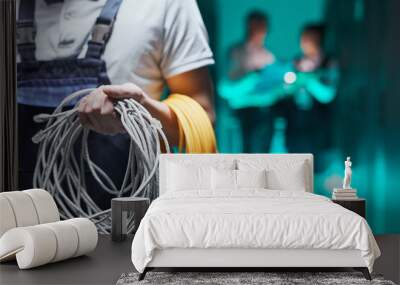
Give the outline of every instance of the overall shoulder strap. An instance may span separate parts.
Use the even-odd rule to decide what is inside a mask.
[[[35,5],[36,0],[21,0],[20,3],[18,19],[16,28],[17,28],[16,34],[17,38],[17,50],[21,58],[21,61],[35,60],[35,52],[36,48],[35,41],[36,29],[34,21]]]
[[[108,40],[110,37],[112,32],[114,21],[118,12],[120,6],[123,0],[107,0],[107,1],[101,12],[99,17],[97,19],[92,31],[92,37],[88,44],[88,50],[85,58],[95,58],[99,59],[103,53]]]

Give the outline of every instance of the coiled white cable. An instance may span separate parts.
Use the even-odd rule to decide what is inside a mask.
[[[89,147],[87,142],[90,131],[82,126],[79,121],[78,110],[79,100],[95,89],[85,89],[72,94],[63,100],[52,114],[38,114],[34,119],[37,123],[47,122],[45,128],[37,133],[31,140],[39,144],[38,156],[34,174],[34,187],[46,189],[53,196],[59,207],[63,220],[78,217],[85,217],[91,219],[102,233],[109,233],[111,229],[111,209],[102,210],[89,195],[86,189],[85,168],[88,168],[101,189],[117,197],[126,196],[139,196],[153,198],[157,197],[158,185],[158,177],[157,172],[162,143],[164,144],[166,152],[170,151],[168,143],[160,122],[152,117],[144,107],[133,99],[127,99],[119,100],[115,105],[115,110],[119,114],[123,125],[131,139],[127,166],[122,184],[119,189],[102,169],[91,160]],[[81,144],[80,158],[78,159],[74,150],[74,146],[79,140]],[[69,110],[63,109],[75,101],[75,107]],[[131,220],[128,230],[133,228],[133,218]]]

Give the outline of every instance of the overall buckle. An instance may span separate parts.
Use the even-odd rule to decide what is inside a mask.
[[[99,23],[94,25],[92,33],[92,37],[91,41],[101,44],[105,44],[105,43],[108,39],[109,38],[112,27],[113,24],[103,24]]]

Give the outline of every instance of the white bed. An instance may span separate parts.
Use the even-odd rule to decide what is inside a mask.
[[[141,279],[149,269],[157,267],[238,267],[352,267],[361,269],[366,278],[370,278],[374,260],[381,254],[369,227],[363,218],[321,196],[313,194],[313,157],[309,154],[290,154],[282,155],[260,154],[206,154],[198,155],[166,154],[161,156],[160,165],[160,197],[153,202],[141,223],[132,244],[132,261],[137,270],[142,273]],[[204,177],[199,177],[198,181],[193,181],[194,189],[187,189],[180,185],[171,182],[189,179],[184,168],[201,166],[227,170],[240,169],[250,176],[260,167],[269,169],[268,182],[273,189],[248,188],[234,189],[204,189]],[[171,172],[175,164],[182,166],[178,175]],[[172,185],[183,188],[178,191]],[[279,189],[289,187],[294,189]]]

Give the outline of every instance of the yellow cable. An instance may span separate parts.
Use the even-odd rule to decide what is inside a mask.
[[[178,94],[171,94],[166,100],[162,101],[167,104],[176,115],[178,120],[179,134],[179,152],[183,152],[184,147],[187,153],[214,153],[217,151],[215,134],[210,120],[207,114],[198,102],[187,96]]]
[[[198,132],[200,137],[199,141],[201,145],[200,146],[201,148],[199,152],[207,153],[210,152],[216,152],[216,141],[214,131],[211,123],[207,114],[201,106],[195,101],[189,97],[183,95],[181,99],[187,104],[185,104],[188,108],[187,113],[189,118],[191,118],[191,114],[198,114],[198,119],[195,119],[194,122],[200,122],[197,124]]]
[[[166,102],[169,106],[175,113],[177,115],[179,124],[184,134],[186,150],[188,153],[199,152],[204,152],[200,136],[199,127],[195,122],[199,118],[194,114],[193,116],[190,104],[184,103],[183,97],[174,95]],[[182,139],[182,135],[180,138],[181,142],[179,151],[183,151]],[[192,114],[193,118],[190,118],[190,114]]]

